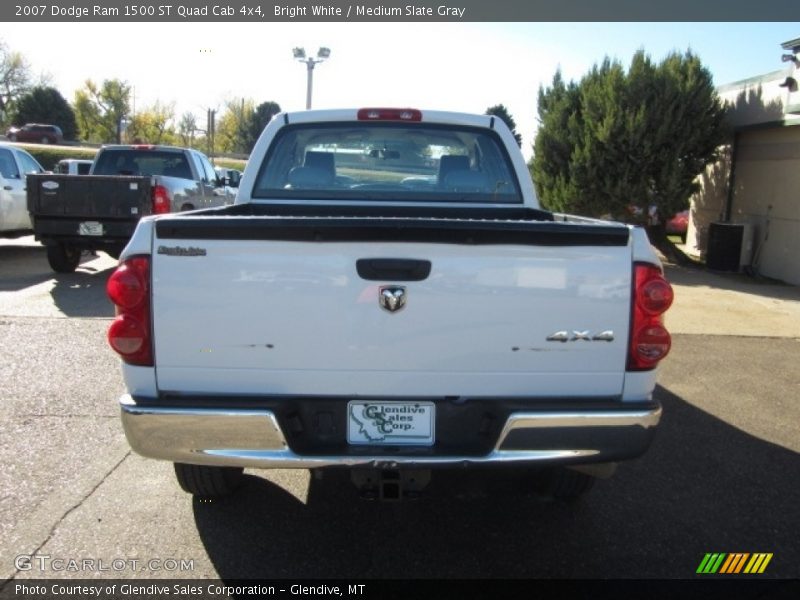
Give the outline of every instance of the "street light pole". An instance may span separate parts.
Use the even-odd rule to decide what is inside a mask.
[[[306,62],[307,66],[307,85],[306,106],[306,110],[311,109],[312,103],[313,72],[314,67],[315,63],[313,59],[309,58]]]
[[[300,62],[306,64],[307,68],[307,85],[306,110],[311,109],[312,103],[313,73],[315,65],[324,61],[330,56],[330,49],[325,47],[320,47],[317,53],[316,57],[307,57],[304,47],[297,47],[293,49],[293,57]]]

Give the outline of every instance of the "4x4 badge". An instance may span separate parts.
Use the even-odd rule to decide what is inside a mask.
[[[546,337],[547,341],[562,342],[587,341],[603,341],[610,342],[614,340],[614,332],[610,330],[606,330],[595,334],[588,330],[580,331],[574,330],[571,332],[563,330],[554,333]]]
[[[379,303],[382,308],[393,313],[398,311],[406,305],[406,288],[403,286],[381,286],[379,289]]]

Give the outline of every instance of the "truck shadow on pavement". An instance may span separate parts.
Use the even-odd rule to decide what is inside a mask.
[[[56,316],[60,313],[69,317],[114,318],[114,309],[105,292],[105,285],[116,263],[103,253],[98,256],[83,254],[81,263],[74,273],[55,273],[48,265],[45,246],[28,244],[29,245],[0,245],[0,292],[16,292],[48,282],[52,282],[50,289],[44,289],[39,292],[33,289],[24,301],[36,303],[39,294],[46,296],[49,291]],[[40,310],[47,310],[43,305]],[[47,316],[53,311],[48,310]]]
[[[44,246],[23,245],[19,246],[3,245],[0,248],[0,291],[15,292],[36,285],[49,279],[54,275],[47,265],[46,252]]]
[[[75,273],[61,274],[53,274],[54,284],[50,292],[54,305],[64,314],[69,317],[96,318],[113,318],[115,313],[113,305],[106,295],[106,283],[114,268],[101,269],[88,265],[81,265]]]
[[[196,525],[208,555],[221,579],[256,578],[636,578],[691,578],[706,552],[774,552],[767,574],[772,577],[796,578],[800,573],[800,548],[795,537],[800,528],[800,454],[750,435],[697,408],[660,386],[656,392],[664,407],[663,423],[649,452],[640,459],[623,464],[613,479],[598,482],[588,497],[571,505],[538,498],[526,485],[525,472],[518,470],[436,471],[427,491],[419,500],[380,504],[361,500],[346,471],[328,470],[321,480],[311,477],[305,502],[263,477],[248,476],[240,494],[218,501],[192,500]]]

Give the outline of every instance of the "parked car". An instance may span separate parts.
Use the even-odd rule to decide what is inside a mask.
[[[667,221],[666,226],[666,233],[669,235],[676,235],[680,236],[683,243],[685,243],[688,229],[689,210],[685,210],[675,214],[672,218]]]
[[[32,228],[31,220],[26,205],[26,175],[30,173],[45,173],[43,167],[27,152],[21,148],[8,144],[0,144],[0,236],[7,237],[15,237],[29,233]]]
[[[85,159],[61,159],[55,166],[53,173],[58,174],[81,175],[88,175],[94,161]]]
[[[226,186],[237,189],[242,175],[241,171],[234,169],[222,167],[215,167],[215,170],[219,178],[223,180]]]
[[[49,124],[37,124],[26,124],[21,127],[12,127],[7,131],[6,135],[9,141],[16,142],[27,142],[47,144],[55,144],[63,142],[63,134],[61,129],[57,126]]]

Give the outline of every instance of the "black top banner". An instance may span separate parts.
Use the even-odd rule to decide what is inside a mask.
[[[167,0],[12,0],[0,4],[0,19],[5,22],[62,22],[79,21],[102,22],[294,22],[524,22],[680,22],[793,21],[799,17],[797,0],[634,0],[358,0],[351,2],[336,0],[288,0],[284,2],[249,0],[214,1],[194,0],[178,3]]]

